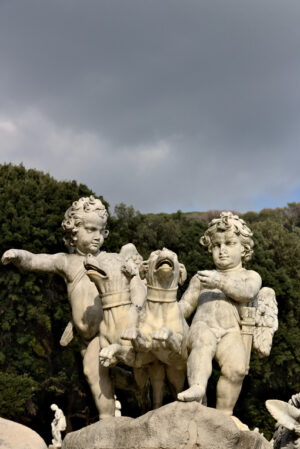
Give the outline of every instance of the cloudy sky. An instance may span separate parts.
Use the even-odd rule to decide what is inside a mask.
[[[287,202],[300,200],[300,0],[0,0],[0,163],[10,162],[49,173],[58,180],[75,180],[86,184],[113,205],[124,202],[143,212],[208,210],[212,209],[259,210],[265,207],[285,206]]]

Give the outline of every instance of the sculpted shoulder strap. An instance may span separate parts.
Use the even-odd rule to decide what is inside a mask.
[[[75,288],[78,284],[80,280],[84,277],[86,273],[86,269],[84,267],[79,270],[74,278],[74,279],[70,285],[69,283],[68,291],[69,295],[73,292]]]

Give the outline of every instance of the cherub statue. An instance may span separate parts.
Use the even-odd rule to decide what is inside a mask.
[[[199,242],[211,252],[216,269],[200,271],[191,279],[189,286],[179,303],[186,319],[196,310],[187,338],[188,361],[187,366],[189,389],[178,394],[178,399],[184,401],[202,401],[205,397],[207,383],[212,371],[212,359],[216,359],[220,367],[220,376],[217,386],[217,399],[216,408],[226,414],[231,416],[242,386],[243,380],[248,371],[249,360],[253,335],[255,339],[255,345],[262,355],[267,355],[270,350],[273,335],[277,328],[277,308],[274,291],[265,288],[260,291],[262,281],[260,276],[257,272],[245,269],[242,264],[251,258],[253,251],[252,233],[243,220],[229,212],[222,212],[220,216],[209,223],[208,228]],[[259,330],[255,331],[257,325]]]
[[[61,432],[66,430],[66,420],[63,412],[56,404],[52,404],[50,407],[55,413],[54,419],[53,420],[51,424],[51,429],[53,438],[52,441],[52,447],[57,448],[61,448],[62,443]]]
[[[300,449],[300,393],[299,393],[292,396],[288,403],[277,400],[266,400],[266,407],[270,413],[277,422],[277,429],[274,435],[273,442],[274,449]]]
[[[82,347],[81,352],[83,359],[83,370],[91,389],[99,414],[100,418],[114,415],[114,398],[108,371],[106,368],[99,366],[98,358],[99,348],[99,326],[103,315],[101,303],[96,287],[88,278],[83,263],[87,254],[92,254],[97,258],[103,255],[100,250],[109,232],[106,228],[108,214],[105,207],[100,200],[91,196],[81,198],[73,203],[65,214],[62,226],[66,234],[64,240],[70,253],[44,254],[35,254],[21,249],[11,249],[5,252],[2,257],[2,264],[13,263],[16,267],[31,271],[54,273],[60,275],[65,281],[68,293],[68,297],[72,311],[72,321],[68,325],[61,339],[61,344],[66,345],[72,339],[74,326],[82,340]]]

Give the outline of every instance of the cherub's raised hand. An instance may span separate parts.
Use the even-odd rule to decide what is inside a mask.
[[[200,280],[201,284],[204,288],[209,288],[211,289],[220,287],[220,283],[222,279],[222,278],[221,274],[214,270],[202,270],[204,271],[199,271],[197,272],[197,276]]]
[[[6,265],[12,262],[16,262],[19,258],[19,251],[16,249],[11,249],[6,251],[5,251],[1,259],[2,263],[5,265]]]

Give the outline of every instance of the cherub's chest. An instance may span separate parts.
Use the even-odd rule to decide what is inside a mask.
[[[212,290],[205,290],[199,295],[197,311],[195,317],[196,320],[200,319],[202,321],[208,322],[214,325],[221,324],[226,327],[231,326],[236,322],[236,317],[238,316],[238,312],[236,306],[231,300],[227,298],[223,292],[217,289]]]

